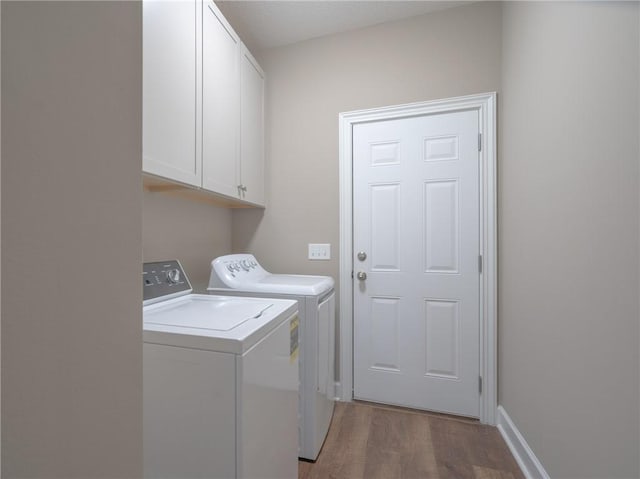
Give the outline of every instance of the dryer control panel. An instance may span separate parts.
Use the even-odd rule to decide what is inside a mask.
[[[253,284],[260,281],[270,274],[260,265],[252,254],[232,254],[221,256],[212,261],[209,287],[221,287],[234,289],[246,284]]]
[[[191,293],[192,289],[188,279],[181,265],[178,260],[169,260],[167,261],[143,263],[143,272],[142,276],[143,286],[143,303],[144,305],[178,296]]]
[[[280,274],[273,274],[267,271],[259,264],[254,256],[250,254],[233,254],[218,257],[212,261],[208,291],[224,295],[224,290],[233,289],[251,293],[266,293],[305,296],[324,296],[334,288],[334,281],[331,277],[323,276]]]

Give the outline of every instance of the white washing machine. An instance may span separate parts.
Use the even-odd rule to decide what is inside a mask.
[[[298,474],[297,456],[298,348],[298,330],[297,303],[291,300],[229,297],[193,294],[189,282],[177,260],[157,263],[145,263],[143,270],[144,304],[143,386],[144,476],[148,478],[251,478],[296,479]]]
[[[335,350],[335,304],[334,281],[331,277],[320,276],[273,274],[263,269],[252,254],[233,254],[219,257],[212,261],[208,292],[220,294],[294,299],[298,301],[300,324],[300,359],[299,370],[300,374],[299,425],[299,457],[315,462],[325,439],[332,418],[335,402],[334,384]]]

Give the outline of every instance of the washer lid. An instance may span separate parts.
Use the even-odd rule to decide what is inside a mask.
[[[181,327],[215,331],[229,331],[251,319],[258,318],[273,306],[273,302],[268,300],[244,301],[238,298],[217,297],[213,296],[203,298],[196,295],[192,295],[179,302],[169,304],[162,308],[146,313],[144,317],[144,323],[150,325]]]
[[[289,299],[230,297],[192,294],[149,305],[143,307],[143,336],[146,343],[241,354],[247,351],[270,331],[297,312],[297,302]]]

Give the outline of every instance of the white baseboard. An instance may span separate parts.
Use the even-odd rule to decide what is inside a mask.
[[[545,470],[505,410],[502,406],[498,406],[498,428],[503,438],[507,444],[523,473],[527,479],[551,479]]]
[[[342,397],[342,386],[341,382],[337,381],[335,382],[334,383],[334,396],[335,400],[340,401],[345,401],[346,399]]]

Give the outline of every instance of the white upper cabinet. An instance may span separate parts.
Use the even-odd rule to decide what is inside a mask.
[[[175,1],[159,0],[144,0],[143,7],[144,28],[143,135],[143,171],[169,180],[192,185],[236,201],[260,206],[264,205],[264,73],[212,0]]]
[[[240,134],[240,40],[211,0],[205,0],[205,6],[203,10],[203,46],[202,67],[203,83],[202,125],[203,131],[203,152],[202,161],[203,177],[202,188],[229,196],[239,197],[239,163],[238,159]]]
[[[260,205],[264,204],[264,73],[249,51],[242,44],[241,67],[241,154],[240,162],[241,170],[241,192],[245,201]]]
[[[143,171],[195,186],[201,186],[201,163],[195,135],[196,129],[199,82],[196,75],[196,57],[199,50],[197,25],[200,14],[197,1],[185,2],[145,1],[143,21]]]

